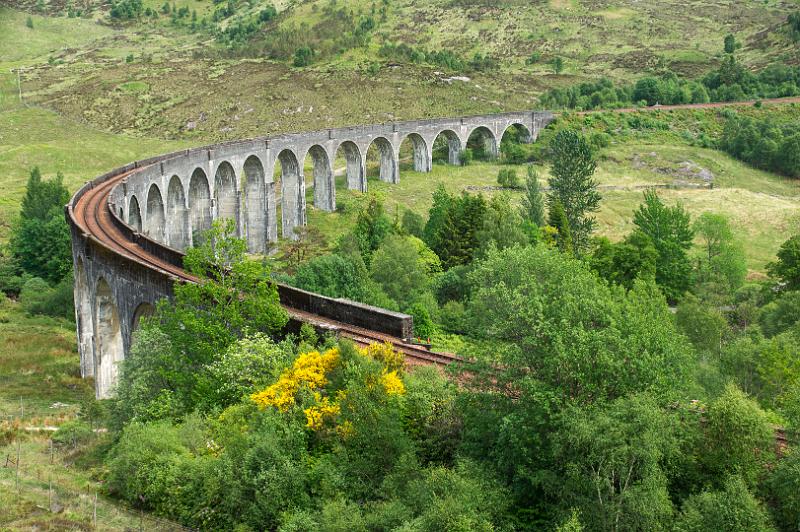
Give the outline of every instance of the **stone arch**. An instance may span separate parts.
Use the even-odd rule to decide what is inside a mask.
[[[266,242],[270,241],[271,225],[275,225],[274,208],[274,190],[271,190],[272,194],[271,202],[268,196],[264,168],[260,159],[256,155],[251,155],[245,161],[243,168],[243,183],[244,197],[243,204],[245,220],[245,233],[248,244],[248,250],[252,253],[264,253],[266,249]]]
[[[96,396],[101,399],[110,397],[117,379],[119,363],[124,359],[124,349],[122,332],[118,308],[112,291],[105,279],[100,278],[97,283],[95,291],[95,326],[96,334],[95,373]]]
[[[509,124],[502,132],[500,136],[501,145],[507,134],[516,129],[516,135],[520,143],[530,143],[534,141],[533,136],[529,128],[523,124],[518,122],[514,122]]]
[[[460,155],[463,148],[459,137],[453,130],[443,130],[438,133],[432,143],[432,160],[442,160],[446,161],[450,164],[456,165],[460,165]]]
[[[152,316],[155,312],[155,307],[151,303],[147,302],[143,302],[137,306],[132,318],[131,325],[131,333],[133,333],[139,329],[142,319]]]
[[[421,135],[414,133],[410,133],[402,140],[398,150],[398,163],[406,154],[406,148],[408,148],[410,142],[410,149],[414,172],[429,172],[431,169],[431,161],[427,144]]]
[[[487,126],[477,126],[472,130],[468,136],[467,144],[467,148],[471,149],[475,158],[481,160],[495,160],[498,156],[498,144],[494,134]]]
[[[167,226],[168,230],[167,239],[170,246],[177,249],[182,250],[189,246],[189,225],[188,210],[186,207],[186,199],[183,185],[180,179],[177,175],[173,175],[170,179],[167,190]]]
[[[282,237],[287,238],[295,238],[294,228],[305,225],[305,201],[304,182],[301,169],[296,154],[290,149],[286,148],[279,153],[275,166],[280,169],[280,204],[282,224]]]
[[[197,244],[199,240],[199,235],[211,228],[212,220],[210,209],[210,189],[208,179],[205,172],[200,168],[196,168],[192,174],[190,180],[188,199],[191,236],[192,243]]]
[[[214,193],[217,219],[224,220],[228,219],[233,220],[238,234],[238,203],[236,179],[235,171],[229,162],[224,161],[219,164],[215,174],[215,186]]]
[[[157,184],[152,183],[148,191],[146,207],[145,230],[145,234],[151,238],[160,241],[164,240],[165,224],[165,208],[161,192]]]
[[[142,232],[142,220],[141,211],[138,200],[135,195],[132,195],[129,200],[128,217],[127,223],[132,227],[138,232]]]
[[[94,375],[93,349],[93,321],[90,288],[84,264],[82,259],[78,257],[76,268],[76,273],[74,283],[74,295],[76,318],[76,325],[78,336],[81,373],[82,377],[89,377]]]
[[[379,177],[382,182],[395,183],[399,182],[397,156],[394,148],[390,141],[384,137],[376,137],[370,144],[367,151],[367,158],[371,157],[371,151],[373,147],[377,150],[379,159]]]
[[[327,152],[321,145],[314,145],[307,152],[306,161],[310,155],[313,171],[314,206],[322,210],[331,211],[335,210],[335,185],[332,165]]]
[[[344,158],[346,166],[346,178],[347,188],[350,190],[366,191],[366,182],[361,151],[355,143],[351,141],[343,141],[337,148],[334,159]]]

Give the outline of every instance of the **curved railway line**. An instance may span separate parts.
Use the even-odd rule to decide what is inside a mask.
[[[237,143],[225,143],[218,145],[170,154],[131,164],[98,178],[82,187],[73,197],[66,208],[68,220],[73,226],[73,247],[80,239],[89,243],[113,257],[122,257],[125,270],[134,265],[160,279],[175,282],[195,282],[198,280],[183,270],[181,252],[143,236],[121,221],[122,215],[117,216],[112,198],[116,187],[137,173],[152,170],[161,163],[161,173],[171,157],[192,157],[206,149],[210,160],[212,151]],[[405,355],[408,365],[422,364],[444,366],[460,359],[450,354],[433,352],[423,346],[413,344],[393,335],[339,321],[283,304],[291,319],[312,324],[318,328],[330,330],[361,345],[377,342],[388,342]],[[525,120],[529,131],[545,127],[553,113],[522,112],[452,119],[433,120],[399,123],[404,128],[412,127],[429,134],[448,127],[464,130],[462,134],[483,124],[495,127],[499,136],[507,125]],[[319,140],[320,132],[303,134],[315,138],[314,142],[330,142],[335,153],[335,133],[345,135],[360,133],[367,140],[379,134],[399,136],[397,125],[386,125],[323,131]],[[609,111],[622,113],[748,106],[756,103],[751,101],[616,109]],[[91,317],[78,320],[82,355],[92,353],[94,348],[93,330],[97,325],[107,327],[109,322],[100,323],[95,316],[94,324]],[[775,105],[800,103],[800,97],[765,99],[763,103]],[[81,301],[86,312],[88,306],[76,288],[76,309]],[[119,346],[118,330],[111,327],[112,338]],[[288,136],[273,137],[279,148]],[[116,317],[115,310],[103,316],[113,322]],[[458,143],[457,135],[453,134],[447,141]],[[588,114],[608,111],[594,110],[578,114]],[[109,349],[106,341],[99,340],[105,349]],[[82,264],[76,257],[76,269]],[[85,374],[90,375],[88,365]]]
[[[121,173],[97,185],[91,184],[89,190],[68,206],[68,213],[82,230],[97,244],[114,253],[123,255],[136,262],[184,282],[196,282],[197,278],[171,263],[158,257],[127,238],[112,220],[112,213],[108,201],[111,190],[132,173],[141,169],[136,168]],[[452,354],[432,352],[424,347],[415,345],[393,336],[329,319],[284,305],[285,309],[291,318],[312,324],[322,329],[330,330],[363,346],[376,342],[390,342],[397,351],[404,353],[408,365],[434,365],[445,366],[459,359]]]

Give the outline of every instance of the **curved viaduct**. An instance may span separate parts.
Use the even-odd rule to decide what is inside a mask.
[[[97,398],[109,397],[115,383],[118,363],[125,357],[140,317],[151,313],[157,300],[171,296],[173,283],[196,281],[182,269],[183,251],[192,244],[198,233],[209,228],[215,219],[233,219],[238,236],[245,238],[251,253],[264,253],[280,235],[292,239],[295,227],[306,224],[306,181],[303,168],[309,167],[312,179],[314,207],[332,212],[336,206],[334,160],[344,160],[347,188],[366,192],[367,153],[373,145],[378,153],[381,180],[392,183],[400,182],[399,159],[401,143],[411,142],[414,170],[425,173],[432,169],[433,147],[437,137],[445,140],[450,164],[457,164],[469,138],[478,140],[489,155],[497,156],[502,135],[512,126],[521,126],[529,143],[554,118],[550,112],[518,112],[457,118],[399,122],[381,125],[341,128],[244,140],[191,149],[132,163],[88,182],[74,195],[65,211],[71,229],[75,279],[74,297],[82,376],[95,376]],[[451,358],[402,341],[414,335],[411,317],[345,300],[332,299],[279,284],[281,302],[293,320],[329,328],[360,343],[389,341],[406,354],[408,363],[448,363]]]

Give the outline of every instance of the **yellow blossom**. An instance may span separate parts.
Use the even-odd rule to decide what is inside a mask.
[[[292,367],[283,372],[277,382],[260,392],[251,395],[251,399],[262,408],[273,406],[285,412],[295,403],[295,395],[303,384],[312,390],[317,389],[327,384],[326,373],[335,367],[339,359],[339,351],[336,347],[321,354],[317,351],[301,354],[295,361]]]
[[[381,377],[381,383],[388,395],[401,395],[405,393],[405,388],[403,383],[396,371],[391,371],[383,374]]]
[[[372,358],[381,362],[386,366],[387,370],[392,371],[402,372],[404,365],[404,357],[402,353],[395,351],[389,341],[382,344],[373,343],[366,347],[358,350],[363,355]]]

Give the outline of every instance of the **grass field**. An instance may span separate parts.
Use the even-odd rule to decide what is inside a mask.
[[[730,219],[736,235],[744,245],[749,269],[757,275],[763,272],[767,262],[772,261],[779,246],[797,226],[800,203],[800,182],[751,168],[719,151],[682,145],[668,145],[632,141],[607,148],[601,152],[596,178],[601,188],[603,199],[598,217],[598,234],[618,241],[633,229],[632,214],[642,200],[643,188],[655,185],[671,185],[679,188],[659,190],[659,194],[668,203],[682,202],[694,217],[706,211],[724,214]],[[496,177],[501,165],[490,163],[476,163],[465,167],[435,164],[431,173],[419,173],[402,166],[400,184],[394,185],[370,178],[368,189],[382,198],[391,217],[407,208],[425,216],[432,203],[432,193],[441,182],[452,193],[459,193],[469,187],[487,187],[496,185]],[[337,180],[337,201],[341,208],[335,213],[328,213],[308,208],[308,223],[320,229],[330,242],[351,228],[359,205],[364,199],[362,194],[346,190],[342,177]],[[706,183],[698,174],[704,170],[713,174],[714,189],[681,187]],[[519,176],[523,179],[527,170],[521,166],[516,168]],[[547,169],[539,167],[543,181],[547,179]],[[520,192],[511,192],[516,202],[521,198]],[[482,191],[487,198],[499,191]],[[308,190],[309,206],[313,200],[313,192]]]

